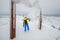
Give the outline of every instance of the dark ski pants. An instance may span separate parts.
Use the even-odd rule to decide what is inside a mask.
[[[29,25],[28,24],[24,24],[24,30],[26,33],[26,30],[29,30]]]

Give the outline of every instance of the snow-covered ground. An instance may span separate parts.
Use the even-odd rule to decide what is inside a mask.
[[[12,39],[15,40],[60,40],[60,17],[52,17],[44,16],[43,18],[42,29],[40,31],[39,26],[39,22],[37,17],[36,21],[35,19],[30,21],[29,23],[30,31],[24,32],[23,23],[23,16],[18,16],[17,14],[16,21],[16,38]],[[0,18],[0,40],[10,40],[10,33],[9,35],[10,31],[10,24],[9,26],[10,22],[10,18]]]
[[[10,18],[7,18],[3,17],[5,18],[0,18],[0,40],[10,40],[10,24],[9,21],[10,23]]]

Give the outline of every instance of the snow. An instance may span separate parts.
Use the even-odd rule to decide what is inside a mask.
[[[15,40],[60,40],[60,17],[55,17],[49,16],[51,17],[47,16],[43,16],[42,18],[43,18],[42,24],[42,28],[40,31],[39,26],[40,28],[39,23],[40,15],[40,11],[42,11],[41,8],[39,1],[35,0],[31,1],[33,0],[17,0],[19,1],[15,0],[16,1],[12,0],[16,3],[21,2],[18,4],[16,4],[16,14],[20,14],[21,15],[17,15],[16,18],[16,38],[12,39]],[[10,40],[10,18],[6,16],[4,17],[0,16],[0,40]],[[23,15],[29,18],[30,18],[29,26],[30,30],[25,32],[24,33],[23,20]],[[2,17],[2,18],[1,19],[1,17]]]
[[[59,27],[60,27],[59,23],[60,24],[60,21],[59,20],[60,20],[60,17],[47,17],[47,16],[43,16],[43,24],[42,24],[42,29],[41,30],[39,29],[39,22],[38,19],[33,21],[31,21],[29,22],[30,31],[24,32],[24,28],[23,28],[23,16],[19,16],[17,15],[17,17],[16,17],[16,38],[13,39],[13,40],[60,40],[60,30],[59,30]],[[10,25],[9,24],[10,24],[10,18],[0,18],[0,40],[10,40]],[[52,25],[54,25],[54,27]],[[54,28],[55,27],[55,28]]]
[[[17,29],[18,31],[16,31],[16,34],[18,34],[18,35],[16,35],[16,39],[15,40],[17,40],[17,39],[20,40],[21,39],[21,40],[56,40],[57,38],[56,37],[58,37],[60,35],[60,31],[56,29],[55,29],[53,27],[51,27],[52,24],[50,24],[50,22],[46,18],[43,18],[43,26],[42,26],[42,30],[39,30],[39,25],[38,24],[39,22],[35,20],[34,21],[29,22],[29,26],[30,26],[30,31],[28,31],[25,33],[22,24],[20,22],[22,22],[22,21],[19,22],[19,21],[17,21],[18,24],[17,24]],[[21,17],[19,17],[17,20],[20,20]],[[20,29],[19,26],[20,26]],[[51,19],[51,18],[50,19]],[[18,28],[19,28],[19,29]],[[19,30],[20,30],[20,31]],[[20,35],[20,36],[19,36]]]
[[[3,17],[5,18],[0,18],[0,40],[10,40],[10,22],[9,24],[10,20],[11,19],[7,18]]]

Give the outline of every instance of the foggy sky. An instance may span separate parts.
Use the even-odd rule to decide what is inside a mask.
[[[60,14],[60,0],[39,0],[40,8],[42,8],[42,13],[45,14],[55,14],[53,15],[57,14]],[[3,13],[10,13],[10,7],[11,3],[10,5],[10,0],[0,0],[0,14]]]

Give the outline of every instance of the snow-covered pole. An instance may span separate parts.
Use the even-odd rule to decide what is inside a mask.
[[[16,37],[16,4],[14,4],[13,0],[11,0],[11,22],[10,33],[10,39],[12,39]]]
[[[39,8],[40,13],[39,17],[40,15],[39,22],[39,28],[41,31],[42,25],[42,8],[41,8],[38,0],[37,0],[35,4],[34,5],[38,4],[37,5],[38,10]]]
[[[11,23],[10,32],[10,39],[12,39],[16,37],[16,3],[18,3],[23,0],[11,0],[11,21],[10,25]]]
[[[40,7],[40,27],[39,27],[41,31],[42,25],[42,11]]]

